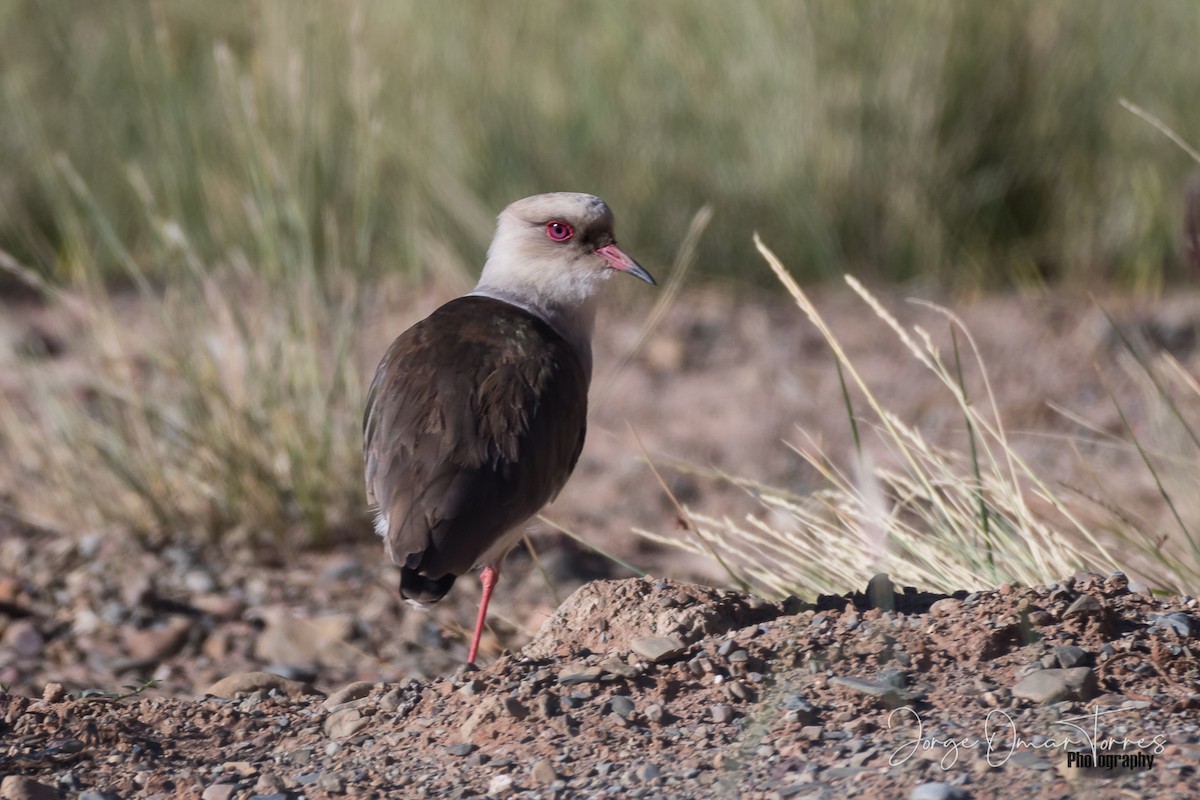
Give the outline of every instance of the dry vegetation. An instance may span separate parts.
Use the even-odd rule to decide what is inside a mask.
[[[833,350],[860,446],[849,464],[820,451],[821,430],[794,445],[825,483],[812,493],[762,487],[753,471],[738,479],[764,506],[746,523],[685,511],[697,536],[679,540],[723,560],[733,579],[777,593],[847,588],[884,564],[902,580],[933,587],[1053,579],[1077,568],[1127,566],[1164,591],[1195,589],[1200,566],[1195,539],[1196,385],[1185,369],[1128,341],[1129,366],[1162,430],[1079,431],[1079,443],[1105,437],[1137,452],[1175,522],[1169,531],[1102,502],[1104,489],[1064,489],[1015,451],[989,393],[966,395],[961,364],[981,361],[965,328],[952,355],[897,323],[862,290],[868,309],[944,390],[970,437],[951,447],[929,443],[920,428],[889,411],[781,264],[815,277],[852,269],[897,280],[917,275],[974,291],[1007,279],[1021,285],[1117,278],[1117,286],[1157,287],[1173,275],[1179,194],[1167,183],[1188,157],[1115,103],[1121,94],[1190,115],[1190,59],[1170,45],[1196,29],[1189,4],[981,7],[763,4],[730,16],[723,4],[589,5],[578,13],[527,8],[469,12],[414,2],[337,12],[276,2],[203,11],[200,6],[129,5],[112,14],[20,1],[1,8],[5,158],[18,166],[0,182],[2,265],[58,312],[83,350],[68,365],[33,359],[15,364],[0,392],[6,513],[59,530],[102,530],[159,542],[183,540],[305,546],[362,528],[357,419],[375,342],[365,326],[397,328],[451,288],[469,284],[498,207],[514,196],[563,184],[600,192],[620,211],[622,235],[648,263],[675,262],[721,278],[762,276],[748,233],[758,229],[784,258],[762,253]],[[695,208],[713,202],[709,230]],[[379,276],[402,274],[401,289]]]

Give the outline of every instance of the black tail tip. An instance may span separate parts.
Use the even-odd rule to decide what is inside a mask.
[[[428,606],[438,602],[449,592],[458,577],[450,573],[437,579],[432,579],[413,570],[401,567],[400,593],[403,599],[422,606]]]

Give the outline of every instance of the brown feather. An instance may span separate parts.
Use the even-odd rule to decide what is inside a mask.
[[[364,451],[368,500],[387,518],[386,545],[391,559],[402,567],[402,593],[420,602],[435,602],[451,588],[454,578],[480,565],[485,553],[557,495],[576,465],[585,436],[588,377],[577,353],[547,322],[514,305],[488,297],[464,296],[446,304],[397,338],[380,364],[369,391],[364,418]]]

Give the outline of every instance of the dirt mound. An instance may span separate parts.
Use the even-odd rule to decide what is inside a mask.
[[[521,652],[529,658],[565,657],[590,652],[628,651],[633,640],[650,637],[678,637],[685,645],[752,624],[773,619],[783,613],[782,605],[732,591],[647,577],[639,580],[595,581],[584,585],[568,598],[553,615],[544,622],[538,634]]]

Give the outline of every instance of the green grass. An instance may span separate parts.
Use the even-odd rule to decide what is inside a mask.
[[[803,279],[852,273],[896,279],[924,276],[967,289],[1016,281],[1113,279],[1151,289],[1176,272],[1184,156],[1118,105],[1125,96],[1187,133],[1200,129],[1200,109],[1194,101],[1194,44],[1200,40],[1200,17],[1190,0],[1150,3],[759,2],[734,5],[718,1],[536,3],[110,2],[101,4],[8,0],[0,5],[0,246],[41,271],[71,277],[82,249],[107,276],[127,273],[131,258],[146,273],[171,279],[186,265],[160,245],[165,227],[184,236],[202,263],[225,261],[234,251],[268,274],[295,268],[422,271],[435,262],[476,266],[495,210],[513,198],[549,189],[593,190],[618,209],[622,236],[650,264],[668,261],[696,208],[711,203],[715,221],[696,269],[703,274],[768,283],[746,234],[758,230]],[[100,228],[87,203],[103,209],[111,227]]]

